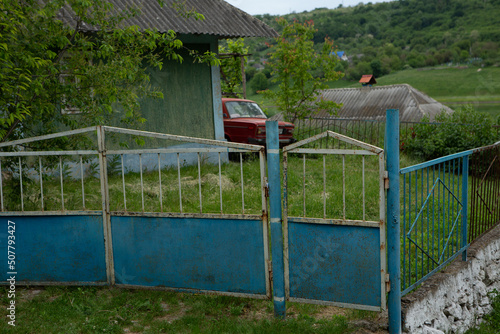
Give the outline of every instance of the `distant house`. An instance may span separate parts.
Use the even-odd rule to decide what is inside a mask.
[[[346,61],[348,60],[348,58],[345,52],[346,51],[337,51],[336,53],[338,58],[341,60]]]
[[[334,52],[331,52],[330,56],[331,55],[336,55],[339,60],[348,61],[348,58],[345,52],[346,51],[338,51]]]
[[[375,77],[372,75],[362,75],[362,77],[359,81],[362,85],[363,86],[371,86],[375,84],[377,84]]]
[[[339,118],[369,119],[380,120],[385,119],[387,109],[399,109],[400,115],[400,121],[417,121],[421,120],[423,116],[428,116],[432,120],[441,111],[452,113],[452,109],[438,102],[424,93],[407,84],[385,86],[335,89],[324,90],[321,95],[323,99],[333,101],[344,104],[337,114]],[[328,116],[325,112],[322,116]]]
[[[215,139],[224,139],[220,78],[219,67],[192,62],[188,53],[181,53],[184,59],[182,63],[165,59],[162,70],[155,69],[150,72],[151,84],[162,89],[165,98],[161,100],[146,100],[141,102],[142,112],[147,121],[142,130]],[[187,10],[193,10],[204,15],[205,19],[198,21],[181,17],[172,7],[173,0],[164,0],[164,6],[160,7],[157,0],[109,0],[117,10],[129,6],[135,6],[140,10],[140,14],[125,21],[125,25],[137,25],[141,30],[156,29],[160,32],[175,31],[183,43],[189,48],[204,52],[218,52],[218,43],[220,39],[246,37],[277,37],[277,32],[259,20],[222,0],[186,0],[182,2]],[[74,17],[63,10],[61,17],[66,24],[74,25]],[[88,29],[91,33],[95,28],[88,25]]]
[[[400,117],[400,122],[415,121],[420,121],[422,117],[427,116],[432,120],[441,110],[452,114],[453,110],[407,84],[400,84],[387,86],[332,89],[323,90],[320,98],[327,100],[334,101],[343,105],[336,118],[349,119],[385,120],[387,109],[399,109]],[[335,118],[325,112],[321,112],[314,117],[322,117]],[[282,115],[278,114],[273,117],[273,119],[283,119]]]

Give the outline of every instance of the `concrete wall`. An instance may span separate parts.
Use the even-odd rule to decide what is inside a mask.
[[[463,333],[481,322],[483,316],[493,309],[490,304],[492,297],[490,293],[495,289],[500,291],[500,227],[497,227],[471,245],[468,251],[468,260],[464,263],[460,256],[441,272],[437,273],[424,283],[415,291],[402,298],[403,328],[406,333]]]

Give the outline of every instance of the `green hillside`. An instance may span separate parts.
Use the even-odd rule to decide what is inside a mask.
[[[399,84],[408,84],[423,92],[442,103],[456,109],[465,104],[472,104],[479,111],[489,113],[496,122],[500,114],[500,67],[476,68],[453,68],[433,67],[435,68],[415,69],[395,72],[377,79],[377,86]],[[354,80],[342,80],[330,83],[330,88],[337,88],[360,87],[360,84]],[[271,114],[277,111],[273,107],[271,102],[265,100],[262,96],[249,92],[249,98],[253,99],[261,103],[268,108]]]
[[[332,9],[318,9],[308,12],[289,14],[284,17],[288,20],[302,22],[312,20],[317,30],[314,39],[316,44],[322,43],[326,37],[332,38],[340,51],[344,51],[349,58],[349,62],[342,62],[342,68],[350,79],[359,79],[361,75],[370,72],[378,77],[405,68],[417,68],[447,64],[474,64],[480,66],[491,66],[500,64],[499,42],[500,38],[500,0],[442,0],[432,1],[410,0],[400,0],[383,3],[360,5],[352,7]],[[252,40],[250,46],[254,59],[257,63],[271,50],[265,40]],[[279,31],[280,27],[275,22],[277,16],[259,15],[259,18]]]
[[[338,62],[338,70],[345,73],[345,78],[330,85],[332,88],[357,87],[359,78],[364,74],[374,74],[380,85],[408,83],[439,101],[453,108],[457,108],[466,103],[471,103],[479,110],[489,113],[496,119],[500,114],[500,6],[500,0],[440,0],[432,1],[410,0],[400,0],[383,3],[371,4],[359,4],[353,7],[331,9],[319,8],[309,12],[288,14],[284,17],[290,21],[296,20],[300,22],[312,20],[317,30],[314,40],[318,48],[326,36],[333,38],[338,50],[346,53],[350,60]],[[247,68],[247,80],[251,80],[256,73],[263,71],[269,78],[270,70],[266,65],[266,60],[272,49],[273,40],[257,39],[248,39],[244,42],[249,46],[251,55]],[[277,16],[267,15],[256,16],[279,31],[280,27],[275,22]],[[268,104],[258,96],[252,96],[264,104]]]

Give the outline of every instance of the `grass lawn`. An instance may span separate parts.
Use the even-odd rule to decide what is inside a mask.
[[[288,303],[286,322],[276,319],[273,314],[273,305],[271,301],[249,299],[225,296],[201,295],[149,290],[136,290],[102,287],[36,287],[26,288],[18,287],[16,291],[16,327],[7,325],[7,289],[3,286],[0,290],[1,318],[0,333],[63,333],[67,334],[76,333],[282,333],[326,333],[337,334],[357,332],[368,320],[383,328],[384,319],[378,319],[378,313],[352,310],[306,304]]]

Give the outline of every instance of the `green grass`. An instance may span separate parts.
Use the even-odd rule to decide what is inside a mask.
[[[354,332],[357,328],[353,321],[360,318],[371,319],[377,318],[377,313],[353,311],[316,305],[288,303],[287,318],[283,321],[274,317],[272,301],[258,300],[225,296],[201,295],[149,290],[136,290],[102,287],[60,287],[32,288],[16,287],[16,327],[7,326],[7,288],[1,287],[0,292],[1,318],[0,333],[116,333],[277,333],[327,333],[338,334]]]
[[[130,212],[143,212],[143,198],[145,212],[221,213],[221,195],[222,197],[222,212],[226,214],[261,214],[262,208],[261,196],[260,163],[256,156],[251,155],[240,167],[239,161],[222,164],[219,176],[219,166],[208,163],[202,164],[199,175],[198,166],[182,166],[179,173],[176,167],[163,168],[161,172],[161,208],[160,203],[160,180],[158,170],[143,171],[142,187],[140,173],[132,172],[125,174],[126,209]],[[341,156],[326,156],[308,155],[306,161],[306,216],[313,218],[327,218],[336,219],[344,217],[344,205],[346,219],[363,219],[362,193],[362,158],[358,156],[346,156],[344,162]],[[289,159],[288,171],[290,216],[303,216],[304,187],[303,178],[303,161],[301,156],[291,155]],[[365,214],[367,220],[378,220],[378,163],[376,157],[365,157]],[[62,210],[61,182],[56,168],[56,177],[51,177],[44,173],[43,184],[43,210],[48,211]],[[64,210],[83,210],[82,182],[67,175],[63,176],[64,202]],[[31,180],[25,175],[23,179],[23,199],[25,211],[42,211],[41,187],[39,180]],[[125,205],[120,164],[117,171],[109,171],[109,181],[110,207],[112,211],[125,211]],[[84,178],[85,193],[85,210],[101,210],[100,182],[96,174]],[[20,184],[19,179],[13,178],[4,184],[5,208],[9,211],[21,211]],[[38,170],[36,163],[32,165],[28,164],[24,169]],[[345,197],[342,183],[343,171],[345,175]],[[243,177],[244,199],[242,195],[242,178],[241,169],[243,169]],[[182,211],[179,190],[179,181],[181,185],[182,203]],[[200,188],[202,198],[200,211]],[[326,181],[322,178],[325,171]]]

